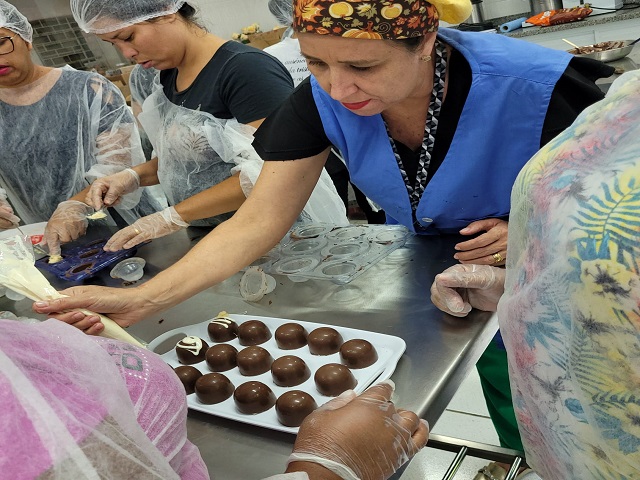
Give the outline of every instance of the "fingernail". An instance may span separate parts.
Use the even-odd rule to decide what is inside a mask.
[[[428,430],[430,431],[430,426],[428,421],[424,419],[420,419],[420,422],[425,425]]]
[[[80,320],[84,319],[85,315],[83,313],[77,312],[73,314],[72,317],[75,320]]]
[[[396,385],[395,387],[395,383],[390,379],[388,379],[381,382],[379,383],[382,385],[387,384],[391,386],[393,392],[394,390],[395,392]]]
[[[40,301],[36,302],[35,301],[35,306],[38,307],[42,308],[47,307],[49,306],[48,302]]]
[[[349,397],[355,394],[354,390],[350,389],[343,392],[335,398],[344,398]]]
[[[452,257],[457,260],[458,258],[458,254],[456,254]]]

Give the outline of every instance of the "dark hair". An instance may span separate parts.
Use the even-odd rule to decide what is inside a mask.
[[[187,3],[184,3],[177,12],[177,13],[188,25],[202,29],[208,32],[208,29],[201,23],[197,17],[198,11],[194,7]],[[152,22],[157,19],[153,18],[148,21]]]
[[[415,52],[422,46],[425,41],[426,37],[424,36],[416,36],[402,39],[392,40],[392,41],[406,49],[411,52]]]

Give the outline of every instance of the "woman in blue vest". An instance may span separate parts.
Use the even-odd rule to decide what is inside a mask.
[[[353,183],[386,212],[388,223],[400,223],[420,234],[462,233],[471,239],[458,244],[456,258],[463,263],[502,265],[506,256],[510,190],[520,169],[539,148],[572,123],[579,112],[603,96],[593,81],[614,71],[602,64],[498,35],[438,29],[439,18],[454,24],[467,19],[471,9],[468,0],[376,0],[362,1],[296,0],[294,4],[294,26],[312,75],[257,129],[254,146],[266,162],[253,193],[235,215],[200,242],[184,259],[143,286],[123,291],[92,287],[66,291],[76,296],[36,308],[43,314],[81,306],[107,312],[122,325],[130,325],[151,314],[163,310],[224,279],[266,252],[282,238],[306,201],[324,165],[331,143],[339,148],[345,158]],[[505,353],[498,340],[494,341],[478,364],[489,409],[504,446],[522,449],[511,403]],[[97,318],[61,316],[91,334],[103,329]],[[190,274],[196,264],[201,275]]]

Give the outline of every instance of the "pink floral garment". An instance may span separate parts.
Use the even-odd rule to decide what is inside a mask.
[[[519,174],[513,189],[510,221],[506,289],[498,310],[501,331],[507,348],[515,409],[529,463],[544,480],[640,479],[640,70],[623,75],[612,87],[606,99],[585,110],[572,125],[532,158]]]

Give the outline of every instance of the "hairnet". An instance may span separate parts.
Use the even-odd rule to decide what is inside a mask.
[[[33,41],[33,29],[26,17],[19,12],[15,7],[4,0],[0,0],[0,28],[6,28],[16,33],[27,42],[32,43]]]
[[[63,480],[97,478],[113,480],[125,478],[148,479],[206,479],[208,475],[198,451],[186,438],[186,404],[183,387],[171,369],[155,354],[117,341],[90,337],[62,322],[50,320],[37,325],[29,325],[13,320],[0,320],[0,403],[3,409],[3,420],[0,424],[0,468],[5,478],[46,478]]]
[[[283,26],[291,27],[293,22],[293,4],[292,0],[269,0],[268,5],[269,10],[280,23]]]
[[[71,0],[71,8],[73,16],[80,27],[84,32],[99,34],[111,32],[154,18],[175,13],[187,2],[183,0]]]

